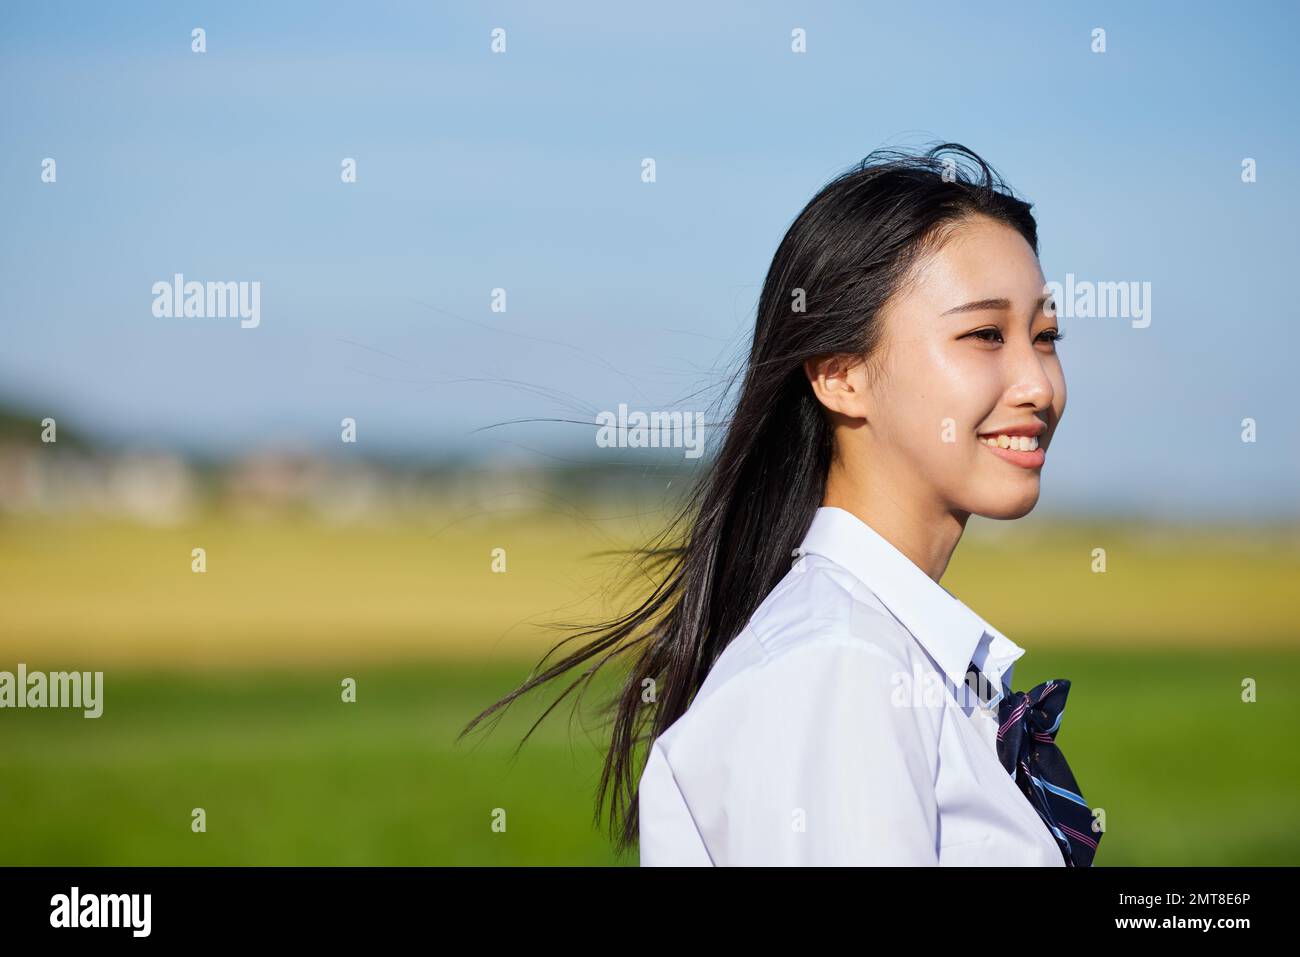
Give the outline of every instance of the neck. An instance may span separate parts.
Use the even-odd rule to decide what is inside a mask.
[[[836,462],[829,471],[822,506],[840,508],[854,515],[882,536],[937,583],[941,580],[963,532],[969,513],[928,506],[900,492],[905,486],[886,486],[861,480],[847,474]]]

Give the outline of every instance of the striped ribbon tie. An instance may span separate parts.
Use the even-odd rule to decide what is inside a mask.
[[[999,725],[996,742],[999,759],[1009,774],[1014,774],[1016,782],[1057,842],[1068,867],[1091,867],[1102,832],[1094,826],[1093,816],[1055,739],[1062,719],[1070,682],[1062,678],[1038,684],[1029,692],[1007,692],[999,702]]]

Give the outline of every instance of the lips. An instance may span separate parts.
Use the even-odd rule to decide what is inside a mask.
[[[989,452],[1016,466],[1028,469],[1040,468],[1045,460],[1045,449],[1038,446],[1036,437],[1017,436],[1013,437],[1002,434],[990,444],[989,437],[981,436],[979,444]],[[1020,447],[1010,447],[1010,442],[1016,442]],[[1033,448],[1027,448],[1031,444]]]
[[[981,438],[996,437],[1001,434],[1010,437],[1038,437],[1046,428],[1046,424],[1041,420],[1035,419],[1025,423],[1009,424],[995,428],[979,434]]]

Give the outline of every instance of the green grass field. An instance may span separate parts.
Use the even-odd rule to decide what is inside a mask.
[[[545,721],[516,758],[512,750],[550,697],[518,701],[500,724],[453,742],[464,722],[522,680],[551,637],[500,639],[583,595],[591,571],[578,557],[607,540],[538,519],[501,528],[465,530],[457,541],[422,553],[428,530],[324,530],[292,524],[213,525],[180,531],[33,523],[0,528],[0,669],[105,667],[105,714],[91,721],[72,711],[0,710],[0,864],[636,864],[635,854],[618,860],[592,821],[602,742],[600,728],[571,724],[568,700]],[[1112,533],[1065,530],[1017,548],[1014,542],[963,544],[949,587],[1029,650],[1015,671],[1018,688],[1058,675],[1073,682],[1060,741],[1091,803],[1107,812],[1098,866],[1300,864],[1300,756],[1291,739],[1300,722],[1300,665],[1294,609],[1273,583],[1296,580],[1296,553],[1209,539],[1165,546]],[[1123,571],[1103,583],[1086,573],[1088,544],[1104,534]],[[222,576],[206,579],[188,572],[188,542],[219,542]],[[1237,604],[1204,623],[1202,583],[1215,577]],[[1051,592],[1020,607],[1015,596],[1031,565]],[[512,549],[509,573],[489,578],[487,547],[500,540]],[[340,701],[341,678],[357,679],[357,703]],[[207,833],[190,831],[194,807],[207,812]],[[1246,677],[1258,684],[1255,704],[1240,700]],[[1025,632],[1051,605],[1051,628]],[[313,627],[284,635],[300,610]],[[496,808],[506,812],[505,832],[491,828]],[[1234,616],[1252,626],[1224,629],[1219,620]],[[1177,593],[1188,584],[1199,591],[1181,603]]]
[[[218,677],[148,674],[119,676],[106,688],[104,716],[87,720],[78,713],[25,711],[4,714],[0,814],[8,822],[24,822],[0,839],[0,864],[601,864],[617,862],[593,824],[593,784],[599,768],[594,747],[577,730],[570,742],[567,711],[542,724],[516,759],[511,753],[530,723],[522,709],[491,729],[453,742],[462,725],[527,670],[455,665],[358,670],[356,703],[341,702],[338,672],[222,674]],[[207,814],[207,833],[191,832],[191,811],[200,806]],[[506,811],[505,832],[491,830],[495,808]]]
[[[530,705],[492,729],[452,743],[463,721],[520,678],[520,669],[459,664],[360,671],[356,704],[340,703],[337,673],[120,676],[107,691],[104,717],[92,721],[70,713],[15,712],[5,715],[0,819],[23,824],[5,829],[0,858],[5,864],[635,864],[635,856],[618,860],[593,825],[593,787],[601,765],[597,738],[569,728],[569,710],[561,705],[513,760],[511,753],[537,708]],[[1097,865],[1294,864],[1300,860],[1300,760],[1290,738],[1300,721],[1300,657],[1275,653],[1192,653],[1172,662],[1163,655],[1052,653],[1018,685],[1060,674],[1074,683],[1060,740],[1092,804],[1106,809],[1107,829]],[[1240,702],[1240,677],[1258,679],[1258,703]],[[190,812],[196,806],[207,811],[208,832],[191,833]],[[506,811],[505,832],[491,830],[493,808]]]

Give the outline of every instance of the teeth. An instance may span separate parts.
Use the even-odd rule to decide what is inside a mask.
[[[1038,438],[1034,436],[1011,436],[1000,434],[995,437],[980,437],[986,444],[1007,449],[1023,451],[1035,451],[1039,446]]]

